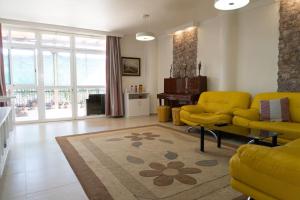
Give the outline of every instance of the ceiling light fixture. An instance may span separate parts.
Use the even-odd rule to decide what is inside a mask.
[[[249,4],[250,0],[215,0],[215,4],[214,5],[216,9],[223,10],[233,10],[241,8]]]
[[[155,39],[154,33],[147,31],[145,32],[140,32],[136,33],[136,40],[141,41],[151,41]],[[144,19],[148,29],[149,27],[149,21],[150,15],[146,14],[144,16],[143,14],[143,19]]]

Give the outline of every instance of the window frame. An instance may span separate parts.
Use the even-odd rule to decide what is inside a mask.
[[[92,51],[101,52],[105,53],[105,51],[97,49],[82,48],[76,47],[76,37],[79,37],[93,39],[102,39],[106,40],[105,36],[96,37],[92,36],[82,35],[74,35],[74,49],[78,51]],[[106,46],[106,43],[105,44]]]
[[[41,49],[42,48],[46,48],[63,49],[72,49],[72,39],[73,35],[71,34],[64,33],[58,32],[44,31],[40,31],[42,32],[39,32],[40,39],[39,40]],[[43,34],[56,35],[65,36],[69,37],[70,41],[69,43],[69,47],[63,46],[56,46],[48,45],[44,45],[43,42],[42,36]]]
[[[38,32],[36,30],[27,28],[11,27],[9,29],[8,27],[9,33],[9,38],[8,42],[11,46],[22,47],[36,47],[38,44]],[[12,38],[12,31],[29,32],[31,32],[35,34],[35,40],[36,40],[34,44],[27,44],[13,43]],[[5,27],[4,28],[5,30]]]

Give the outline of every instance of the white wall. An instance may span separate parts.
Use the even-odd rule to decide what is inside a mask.
[[[221,57],[220,49],[221,45],[220,36],[221,29],[220,28],[220,21],[218,17],[209,20],[201,24],[198,30],[198,62],[201,61],[202,63],[201,75],[208,76],[208,90],[219,90],[219,88],[221,77],[221,64],[220,55]]]
[[[137,41],[135,38],[135,35],[125,35],[121,40],[121,56],[124,57],[134,57],[141,58],[141,76],[124,76],[122,77],[123,85],[123,91],[131,85],[137,85],[141,84],[146,85],[146,81],[145,76],[146,78],[145,57],[145,43]]]
[[[233,90],[232,91],[236,90],[236,85],[237,67],[236,63],[237,53],[237,46],[238,30],[237,21],[238,15],[234,12],[226,12],[226,14],[223,14],[218,17],[220,20],[220,65],[221,69],[220,72],[220,76],[219,89],[227,91]]]
[[[134,35],[125,35],[121,40],[121,55],[124,57],[134,57],[141,58],[141,76],[122,76],[123,86],[124,93],[126,89],[132,85],[137,85],[142,84],[144,87],[146,92],[150,93],[150,113],[156,113],[157,99],[156,97],[157,93],[157,60],[158,62],[157,55],[157,41],[155,40],[151,42],[141,42],[136,40]]]
[[[150,112],[152,113],[156,113],[157,103],[157,84],[158,80],[157,73],[158,68],[157,49],[157,40],[153,40],[155,41],[147,42],[146,45],[146,90],[149,94],[150,92]]]
[[[164,78],[169,78],[170,74],[170,65],[172,64],[173,58],[173,40],[171,35],[165,34],[166,35],[162,35],[157,38],[158,42],[157,49],[158,69],[157,70],[157,83],[158,93],[162,93],[164,90]]]
[[[246,91],[255,94],[260,92],[273,91],[277,91],[278,51],[279,27],[279,3],[261,4],[244,9],[235,14],[222,14],[219,16],[201,23],[199,30],[198,58],[204,63],[204,74],[208,76],[208,90],[235,90]]]
[[[238,34],[237,71],[237,89],[240,90],[248,91],[254,94],[267,91],[277,91],[278,53],[279,31],[279,2],[247,10],[243,12],[239,13],[238,24]]]

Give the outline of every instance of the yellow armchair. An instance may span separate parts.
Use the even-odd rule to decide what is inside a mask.
[[[250,196],[256,200],[273,200],[277,199],[298,200],[300,196],[300,140],[296,140],[286,145],[274,148],[255,145],[244,145],[239,148],[236,154],[232,157],[230,162],[231,186],[237,190],[248,196]]]
[[[232,121],[233,112],[237,109],[244,109],[248,108],[250,101],[250,94],[243,92],[203,92],[200,97],[197,105],[190,105],[182,107],[180,113],[180,120],[184,123],[191,126],[196,126],[210,124],[214,124],[231,123]]]

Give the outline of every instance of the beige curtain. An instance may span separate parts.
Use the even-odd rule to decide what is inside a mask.
[[[120,42],[120,38],[118,37],[111,36],[107,36],[106,43],[106,91],[105,106],[105,110],[106,116],[116,117],[120,117],[124,116],[123,96],[122,91],[122,87],[121,64],[121,57]]]

